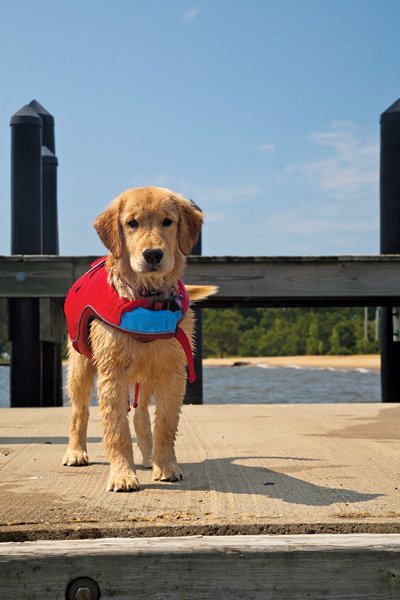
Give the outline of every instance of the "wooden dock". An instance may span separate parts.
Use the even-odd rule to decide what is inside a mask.
[[[99,583],[103,598],[223,598],[217,590],[237,589],[229,598],[400,598],[400,445],[400,404],[260,405],[184,406],[177,443],[177,456],[186,477],[180,483],[153,482],[150,471],[137,466],[142,490],[128,494],[106,492],[108,465],[101,437],[101,420],[97,406],[92,408],[89,426],[89,467],[73,468],[60,466],[69,429],[69,408],[1,409],[0,419],[0,582],[8,582],[6,598],[64,598],[66,586],[74,577],[89,576]],[[140,569],[141,584],[134,593],[131,586]],[[306,577],[299,577],[299,570],[314,564]],[[44,592],[43,578],[50,584],[48,595]],[[250,575],[244,577],[241,565],[245,563]],[[352,591],[353,595],[345,595],[346,584]],[[290,595],[290,590],[299,589],[299,595]],[[65,590],[55,596],[54,589]],[[147,538],[165,538],[151,542]],[[147,564],[142,557],[151,556]]]

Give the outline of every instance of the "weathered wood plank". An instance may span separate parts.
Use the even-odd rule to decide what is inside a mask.
[[[216,284],[219,288],[219,293],[202,306],[223,306],[235,304],[250,306],[264,306],[297,305],[301,306],[380,305],[396,305],[400,303],[400,255],[387,256],[304,257],[190,257],[185,279],[187,283],[202,284]],[[0,257],[0,297],[65,297],[69,288],[79,275],[86,270],[95,257],[27,256]]]
[[[73,256],[69,258],[57,257],[13,256],[11,257],[0,257],[0,297],[64,297],[81,270],[83,272],[90,264],[89,259],[84,258],[76,261]]]
[[[386,261],[379,257],[325,257],[304,259],[292,257],[284,258],[270,258],[254,261],[244,259],[229,261],[190,262],[186,277],[186,282],[195,284],[211,283],[219,287],[218,296],[209,300],[209,305],[219,305],[245,302],[247,306],[308,305],[384,305],[396,304],[400,298],[399,278],[400,274],[400,261],[391,259]]]
[[[385,600],[398,598],[400,593],[400,535],[370,535],[235,536],[170,538],[77,540],[48,542],[0,543],[0,580],[4,597],[11,600],[63,598],[69,583],[79,577],[89,577],[98,584],[102,599],[169,598],[180,599],[251,598],[255,599],[276,598],[283,600],[307,598]]]

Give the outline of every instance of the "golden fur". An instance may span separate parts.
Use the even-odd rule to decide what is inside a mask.
[[[139,403],[134,415],[134,425],[138,444],[145,467],[152,467],[154,480],[173,481],[183,478],[176,460],[174,446],[181,406],[186,384],[184,351],[175,339],[156,340],[145,344],[95,319],[91,326],[90,338],[94,357],[93,363],[70,347],[68,389],[72,407],[72,413],[69,446],[63,460],[63,465],[76,466],[88,464],[86,441],[89,406],[94,377],[97,371],[97,386],[104,433],[104,440],[110,463],[110,473],[107,488],[112,491],[130,491],[138,489],[139,485],[135,470],[130,430],[127,415],[127,401],[129,390],[136,382],[140,383]],[[95,221],[94,226],[100,238],[110,252],[106,264],[110,281],[122,297],[134,299],[139,289],[151,288],[163,291],[166,298],[183,273],[186,257],[196,242],[202,225],[202,213],[188,201],[171,191],[161,188],[150,187],[128,190],[115,199],[111,204]],[[187,286],[191,300],[199,300],[215,292],[213,286]],[[180,324],[191,341],[194,327],[193,312],[189,310]],[[154,441],[151,430],[148,408],[152,397],[156,399]],[[146,259],[146,251],[159,251],[156,259]]]

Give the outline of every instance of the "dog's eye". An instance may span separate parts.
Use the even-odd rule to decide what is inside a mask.
[[[128,226],[134,229],[137,228],[139,224],[138,223],[136,219],[132,219],[132,220],[128,222]]]
[[[162,223],[164,227],[168,227],[174,222],[171,219],[167,218],[165,218]]]

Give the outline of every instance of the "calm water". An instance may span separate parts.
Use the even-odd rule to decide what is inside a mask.
[[[336,369],[292,368],[269,368],[253,366],[249,367],[205,367],[203,371],[204,403],[299,403],[380,402],[380,371],[361,369],[352,370]],[[9,367],[0,367],[0,407],[9,407]]]

